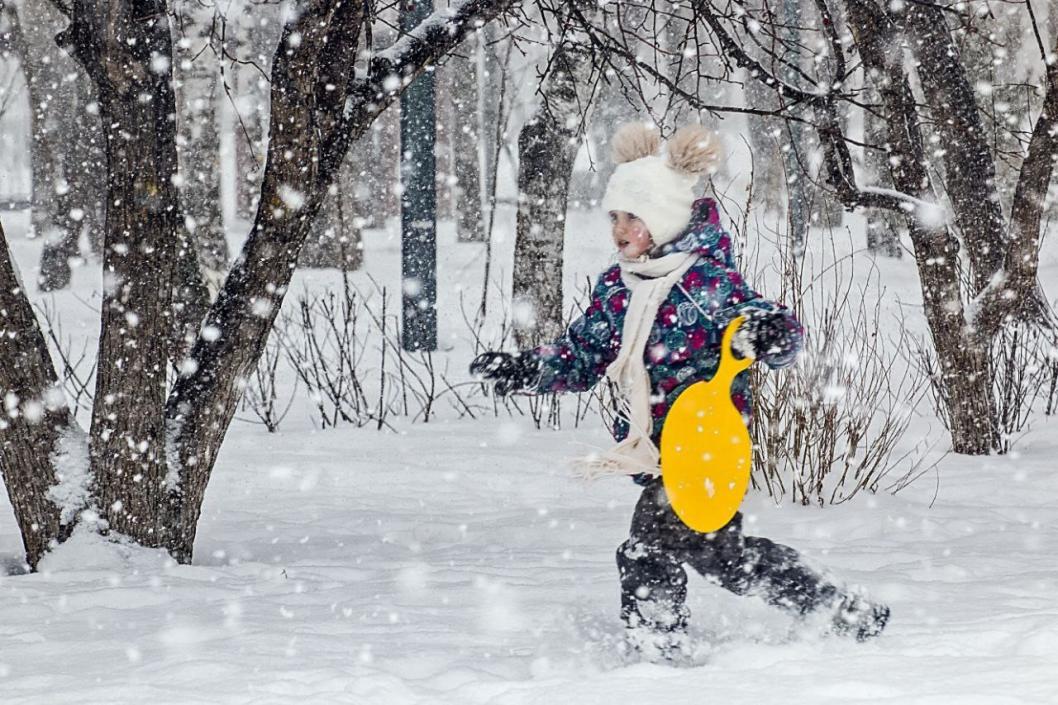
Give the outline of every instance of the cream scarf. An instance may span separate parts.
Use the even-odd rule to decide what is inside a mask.
[[[653,259],[620,261],[622,280],[631,293],[623,325],[620,354],[607,368],[606,376],[617,385],[621,395],[620,408],[630,427],[628,437],[607,451],[593,454],[576,462],[575,469],[588,479],[614,474],[660,474],[658,449],[651,439],[653,427],[650,409],[651,384],[645,362],[646,345],[660,307],[673,287],[698,260],[698,253],[673,253]]]

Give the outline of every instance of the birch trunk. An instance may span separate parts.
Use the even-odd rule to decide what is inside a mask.
[[[216,57],[210,44],[212,13],[192,10],[183,16],[184,35],[177,46],[174,74],[178,109],[177,116],[180,177],[180,195],[186,240],[193,246],[200,266],[219,274],[226,271],[229,257],[221,208],[220,168],[220,137],[216,113],[219,70]]]
[[[518,139],[519,159],[518,181],[519,193],[513,275],[514,320],[517,345],[524,348],[555,338],[561,334],[563,297],[562,279],[565,225],[568,193],[573,164],[581,142],[578,126],[581,122],[580,112],[588,106],[578,95],[593,70],[591,58],[577,43],[576,37],[569,37],[556,48],[550,60],[550,70],[540,89],[540,104],[522,128]]]

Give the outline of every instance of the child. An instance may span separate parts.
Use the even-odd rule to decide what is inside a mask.
[[[619,263],[600,275],[585,313],[554,343],[516,354],[489,352],[475,358],[470,372],[494,382],[496,393],[586,391],[605,375],[617,384],[627,404],[615,422],[616,447],[584,463],[590,474],[625,473],[645,487],[633,514],[629,539],[618,548],[617,557],[622,593],[622,617],[629,628],[630,641],[649,656],[678,657],[688,621],[684,564],[736,594],[760,594],[767,602],[799,615],[818,610],[832,611],[835,631],[863,640],[880,634],[888,619],[889,608],[846,593],[804,564],[795,550],[767,539],[743,535],[741,513],[717,533],[702,534],[684,525],[671,509],[660,478],[658,444],[669,406],[691,383],[712,378],[718,366],[722,332],[737,314],[746,318],[735,337],[736,354],[753,356],[774,369],[793,364],[803,339],[800,323],[785,307],[761,298],[733,267],[730,237],[720,226],[715,202],[693,197],[699,175],[711,170],[720,156],[717,137],[698,125],[680,128],[667,143],[667,157],[660,156],[657,132],[633,123],[618,130],[612,146],[618,167],[608,183],[602,205],[609,214]],[[748,374],[741,373],[732,386],[732,401],[749,423]]]

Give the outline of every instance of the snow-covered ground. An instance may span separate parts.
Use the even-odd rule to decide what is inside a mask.
[[[793,545],[838,579],[864,587],[893,606],[892,622],[882,637],[866,644],[825,636],[817,623],[798,624],[754,598],[737,598],[694,578],[691,587],[694,636],[701,649],[696,667],[678,669],[621,659],[614,549],[625,537],[638,488],[624,479],[586,484],[571,477],[563,461],[606,439],[597,419],[581,430],[537,431],[527,419],[439,420],[423,425],[398,422],[399,434],[360,429],[314,430],[309,413],[296,409],[276,435],[249,424],[233,424],[209,488],[192,566],[178,566],[161,554],[80,535],[45,560],[38,574],[0,576],[0,703],[431,704],[435,703],[784,704],[1054,705],[1058,698],[1058,421],[1040,422],[1008,457],[945,457],[932,472],[898,495],[860,496],[842,506],[809,509],[751,494],[745,505],[748,532]],[[479,245],[448,245],[441,251],[441,323],[451,369],[466,364],[468,352],[455,285],[480,278]],[[90,341],[96,334],[93,313],[99,268],[91,265],[77,272],[74,291],[54,297],[67,333]],[[567,281],[581,281],[606,262],[594,219],[573,219]],[[887,304],[913,313],[918,296],[911,264],[880,262]],[[367,265],[379,279],[396,273],[397,244],[391,235],[376,233],[368,240]],[[23,238],[24,216],[2,215],[25,279],[32,281],[38,245]],[[15,569],[22,547],[5,499],[0,502],[0,557]],[[1058,282],[1058,246],[1047,242],[1042,281]],[[313,287],[328,278],[308,273],[299,281]]]

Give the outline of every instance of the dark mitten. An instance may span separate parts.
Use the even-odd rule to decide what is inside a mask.
[[[784,356],[799,347],[799,331],[791,325],[787,315],[783,312],[752,309],[741,313],[746,318],[737,334],[738,352],[752,354],[754,358],[765,359]]]
[[[496,394],[504,396],[512,392],[528,388],[536,383],[540,374],[538,357],[531,353],[519,353],[487,352],[479,355],[471,362],[469,369],[471,374],[480,378],[493,381]]]

